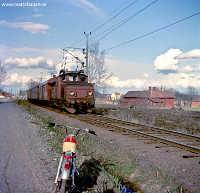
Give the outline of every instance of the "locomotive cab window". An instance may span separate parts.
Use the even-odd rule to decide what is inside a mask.
[[[73,76],[68,76],[68,80],[70,81],[74,81],[74,80]]]
[[[77,82],[78,81],[78,77],[76,76],[70,76],[69,75],[68,80],[72,82]]]

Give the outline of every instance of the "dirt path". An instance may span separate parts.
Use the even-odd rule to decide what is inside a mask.
[[[38,135],[38,129],[36,125],[30,123],[26,118],[26,113],[19,108],[16,104],[12,103],[2,103],[0,106],[0,193],[46,193],[51,192],[52,184],[52,180],[48,180],[53,176],[51,169],[52,165],[51,157],[48,155],[47,146],[45,146],[42,140]]]

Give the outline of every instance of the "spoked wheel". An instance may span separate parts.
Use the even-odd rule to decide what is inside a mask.
[[[61,181],[58,181],[58,183],[54,185],[53,192],[54,193],[58,193],[60,191],[61,185]]]
[[[66,188],[67,180],[62,180],[62,182],[59,193],[66,193]]]
[[[70,189],[70,186],[69,181],[65,180],[61,180],[63,181],[59,181],[58,184],[55,185],[53,191],[53,193],[68,193]]]

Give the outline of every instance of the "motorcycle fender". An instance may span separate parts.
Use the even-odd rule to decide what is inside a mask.
[[[61,179],[65,180],[69,179],[70,175],[70,170],[67,170],[63,169],[62,172]]]

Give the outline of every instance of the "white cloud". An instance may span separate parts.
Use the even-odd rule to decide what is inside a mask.
[[[24,29],[22,30],[27,31],[33,33],[33,34],[38,33],[45,33],[49,28],[49,26],[44,24],[29,22],[9,22],[4,20],[0,20],[0,26],[11,28],[20,29]]]
[[[52,69],[54,66],[53,61],[49,59],[47,59],[41,56],[37,57],[26,57],[18,58],[20,57],[13,58],[11,57],[4,60],[4,62],[7,68],[9,69],[14,67],[15,68],[39,68]]]
[[[142,75],[146,78],[150,77],[149,76],[149,74],[147,73],[145,73]]]
[[[54,73],[58,73],[61,68],[61,64],[63,63],[62,58],[62,53],[61,49],[55,48],[49,49],[51,48],[29,47],[11,47],[0,44],[0,57],[7,68],[8,75],[6,79],[3,84],[3,85],[7,86],[20,87],[20,85],[22,85],[26,86],[26,84],[30,79],[37,80],[37,81],[41,79],[41,76],[43,81],[46,80],[52,76],[50,74]],[[72,67],[76,67],[76,65],[74,66],[72,62],[67,61],[67,66],[70,70]],[[74,54],[81,57],[81,53],[77,52]],[[70,55],[68,55],[68,60],[71,60]]]
[[[177,87],[188,88],[186,87],[190,86],[197,88],[200,88],[200,80],[199,82],[200,75],[198,75],[191,73],[178,73],[176,74],[170,74],[166,75],[162,78],[159,79],[159,82],[163,85],[165,85],[172,88],[179,88]]]
[[[84,10],[90,13],[92,12],[99,16],[102,16],[103,14],[102,10],[101,9],[97,7],[92,3],[88,0],[70,0],[71,3],[76,6],[79,7]]]
[[[8,86],[14,86],[12,85],[16,86],[20,86],[24,85],[23,86],[27,84],[31,79],[31,77],[26,75],[21,75],[17,73],[13,73],[8,75],[3,83],[3,85]]]
[[[124,80],[120,80],[120,78],[116,76],[114,76],[110,78],[105,82],[108,87],[122,89],[120,88],[132,90],[137,89],[141,90],[148,87],[149,86],[155,86],[159,87],[161,86],[165,86],[169,88],[186,88],[189,86],[195,87],[196,88],[200,88],[200,75],[198,75],[190,73],[176,73],[172,74],[162,75],[158,76],[149,78],[136,78]]]
[[[150,86],[156,86],[160,87],[161,85],[165,86],[169,88],[187,88],[188,86],[192,86],[196,88],[200,88],[200,66],[197,60],[196,62],[186,60],[186,61],[180,63],[180,59],[172,57],[176,67],[176,73],[171,73],[167,74],[157,73],[153,72],[153,65],[142,64],[138,63],[133,63],[129,61],[116,59],[107,57],[106,60],[106,66],[109,70],[109,72],[112,72],[116,75],[112,77],[105,81],[106,85],[110,88],[134,90],[141,90]],[[7,58],[7,66],[9,64],[12,69],[11,71],[8,71],[9,76],[3,84],[11,85],[15,85],[26,84],[30,78],[33,79],[40,80],[41,76],[43,76],[43,82],[49,75],[49,69],[52,66],[56,68],[57,72],[60,70],[62,62],[62,53],[60,49],[38,48],[24,47],[14,48],[0,45],[0,57],[5,61]],[[72,62],[70,64],[71,56],[67,53],[67,65],[68,69],[72,69],[75,67]],[[78,51],[73,53],[82,59],[83,56],[81,52]],[[41,74],[41,67],[43,67],[42,72],[48,74],[48,76]],[[25,66],[29,66],[31,68],[26,69]],[[178,48],[176,53],[181,52]]]
[[[194,71],[195,70],[194,66],[190,65],[191,66],[188,65],[186,66],[185,66],[178,71],[180,72],[189,73]]]
[[[3,86],[20,87],[27,87],[29,82],[32,80],[38,82],[40,82],[42,78],[42,82],[43,81],[47,80],[51,77],[53,77],[49,74],[44,72],[37,72],[37,74],[33,72],[28,74],[24,74],[21,72],[15,72],[11,73],[8,73],[5,79],[2,83]]]
[[[157,71],[165,73],[164,72],[176,71],[178,69],[177,65],[178,63],[178,59],[176,57],[178,56],[183,52],[179,49],[174,49],[172,48],[170,49],[166,52],[165,53],[158,56],[156,58],[154,61],[154,66]]]
[[[56,66],[60,66],[56,64],[62,63],[61,62],[62,56],[61,50],[56,48],[51,48],[53,49],[47,48],[27,47],[11,47],[0,44],[0,59],[1,59],[3,63],[8,62],[12,64],[7,64],[7,70],[11,70],[11,68],[20,69],[18,70],[22,69],[23,71],[23,67],[19,67],[19,66],[24,66],[29,65],[31,61],[35,63],[28,67],[33,70],[37,70],[37,68],[41,68],[46,69],[49,71],[56,73],[55,70],[59,71],[60,69]],[[25,62],[25,64],[20,64],[19,65],[19,61],[21,62],[22,58]],[[12,63],[17,61],[17,64]],[[39,64],[38,65],[39,60],[41,63]],[[6,59],[11,59],[13,60],[8,60]],[[43,61],[43,65],[42,62],[42,60]],[[32,58],[31,60],[29,59]]]
[[[154,66],[157,71],[163,74],[180,73],[184,73],[199,72],[199,65],[195,64],[193,60],[192,62],[191,59],[199,59],[200,57],[200,49],[194,49],[187,52],[183,52],[179,49],[172,49],[172,48],[170,49],[164,53],[156,57],[156,58],[154,61]],[[183,62],[182,60],[187,60]]]
[[[200,49],[194,49],[192,50],[191,50],[187,52],[181,54],[176,57],[178,59],[195,59],[200,58]]]
[[[134,79],[120,80],[119,77],[115,76],[113,76],[111,77],[105,81],[105,84],[110,87],[119,88],[138,88],[136,89],[140,88],[139,89],[143,88],[146,82],[145,79]]]
[[[153,73],[144,73],[144,67],[140,74],[130,74],[131,69],[136,69],[133,64],[128,68],[123,68],[129,66],[125,62],[113,59],[114,58],[107,60],[108,67],[116,67],[117,65],[118,72],[116,72],[117,76],[114,76],[107,80],[106,83],[108,87],[130,89],[143,89],[149,86],[155,86],[160,87],[161,85],[165,86],[169,88],[187,88],[188,86],[192,86],[196,88],[200,88],[200,66],[197,64],[191,63],[191,61],[186,63],[180,63],[180,59],[176,56],[179,56],[184,53],[179,49],[169,49],[164,53],[158,56],[154,61],[154,69],[162,73],[158,73],[151,75]],[[128,73],[130,78],[125,78],[127,79],[122,80],[122,73],[127,75]],[[121,65],[122,71],[120,68]],[[139,64],[136,65],[139,66]],[[187,52],[190,53],[192,52]]]

